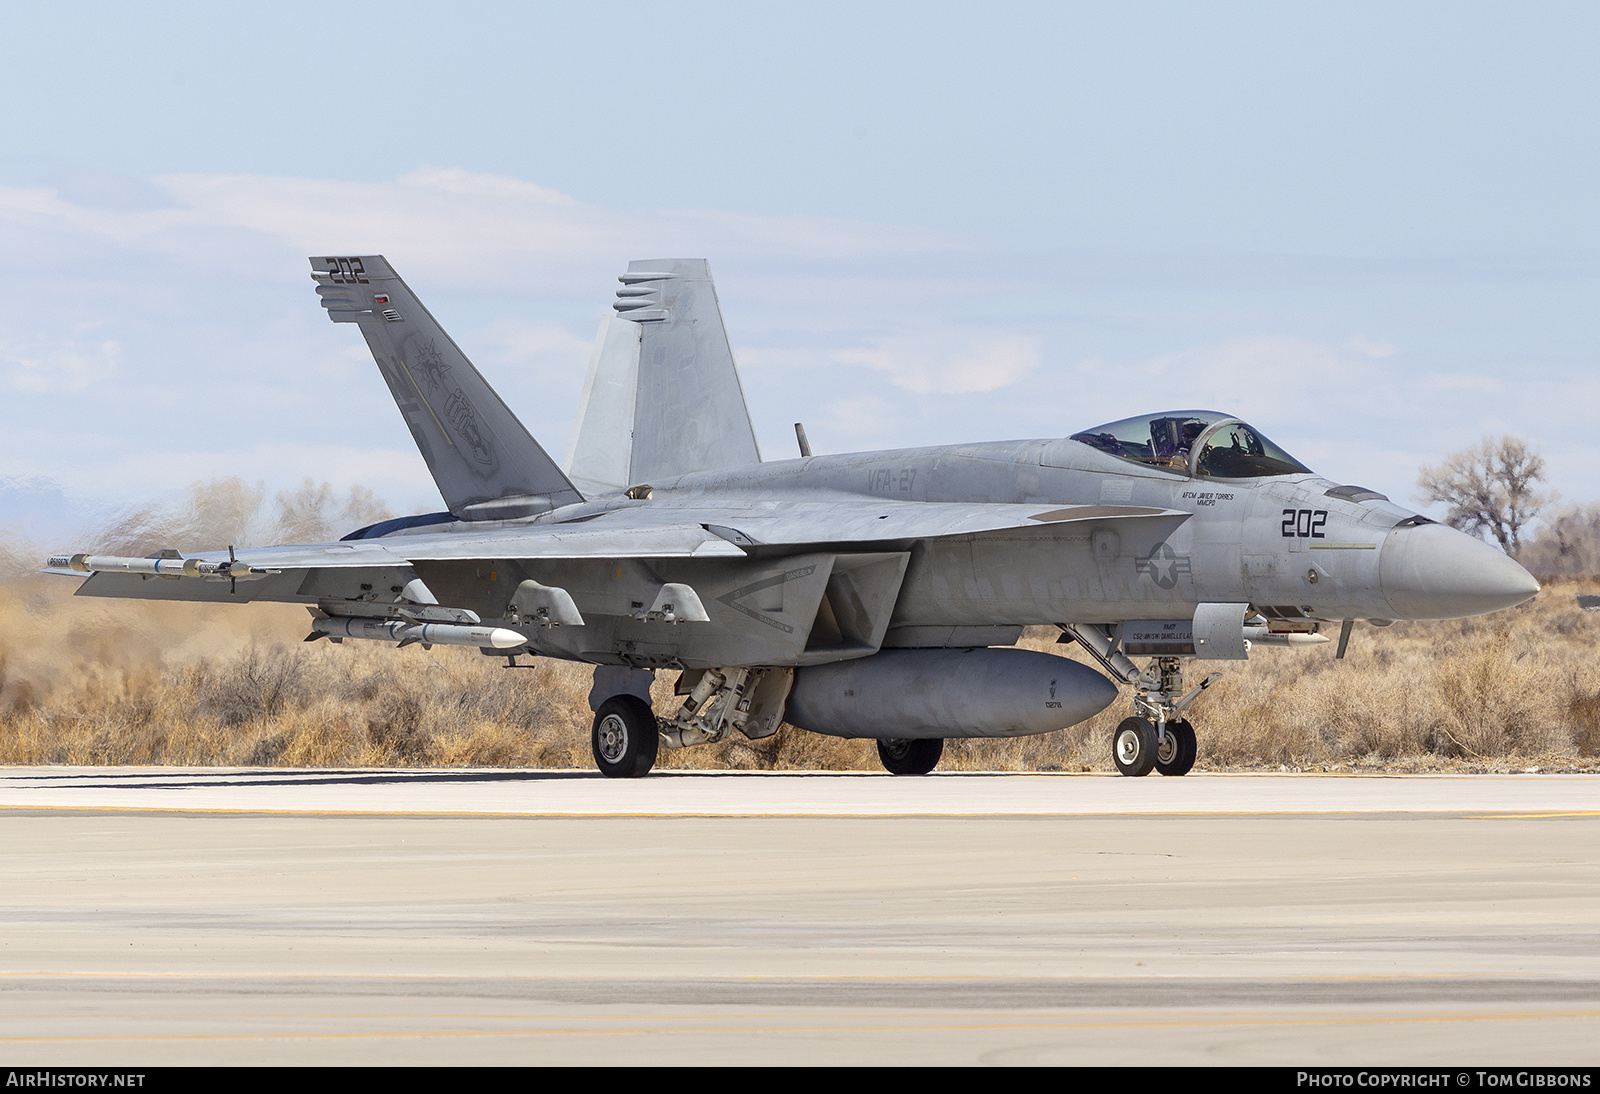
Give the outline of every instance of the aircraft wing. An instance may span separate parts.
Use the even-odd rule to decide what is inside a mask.
[[[325,544],[242,549],[236,553],[238,562],[261,571],[232,582],[226,576],[203,580],[109,571],[94,572],[77,591],[77,595],[194,601],[301,600],[319,598],[330,571],[350,575],[333,581],[337,585],[403,586],[415,576],[412,563],[536,558],[545,560],[745,558],[740,547],[692,522],[659,525],[598,527],[588,524],[498,528],[464,534],[427,534]],[[189,555],[224,562],[228,556],[225,549]],[[313,573],[325,578],[314,582]]]
[[[262,548],[238,553],[241,559],[256,565],[276,567],[345,567],[416,561],[438,561],[494,558],[517,559],[619,559],[745,557],[742,549],[695,523],[676,523],[652,526],[604,527],[587,524],[578,524],[486,529],[480,532],[417,535],[307,547]]]
[[[84,596],[216,602],[273,601],[301,602],[399,591],[424,568],[513,560],[547,563],[640,560],[693,560],[700,563],[743,562],[750,548],[777,548],[781,554],[810,550],[904,549],[906,543],[959,537],[1006,540],[1059,537],[1067,527],[1139,525],[1157,540],[1190,516],[1184,512],[1150,507],[1103,505],[1058,506],[1040,505],[895,502],[843,498],[828,500],[628,507],[579,523],[495,527],[465,532],[429,533],[314,545],[253,548],[236,552],[239,564],[255,569],[243,577],[180,578],[106,570],[93,573],[77,592]],[[209,551],[187,556],[225,562],[225,551]]]

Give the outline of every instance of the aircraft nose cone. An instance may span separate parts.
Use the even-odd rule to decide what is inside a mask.
[[[1494,547],[1445,525],[1431,524],[1393,529],[1382,546],[1379,568],[1382,591],[1397,619],[1432,619],[1459,618],[1483,614],[1520,604],[1532,598],[1541,587],[1535,578],[1513,560]]]

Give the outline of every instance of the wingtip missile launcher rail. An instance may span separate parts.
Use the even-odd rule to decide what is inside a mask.
[[[67,570],[90,574],[101,572],[129,573],[176,579],[185,577],[215,580],[244,580],[263,577],[281,572],[275,569],[256,566],[234,559],[215,561],[198,558],[174,557],[170,555],[151,557],[129,557],[79,553],[49,556],[46,567],[53,570]]]

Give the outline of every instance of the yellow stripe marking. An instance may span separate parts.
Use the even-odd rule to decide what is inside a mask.
[[[452,447],[456,447],[448,431],[444,426],[429,402],[403,359],[396,358],[412,384],[423,404],[435,421],[441,433]]]

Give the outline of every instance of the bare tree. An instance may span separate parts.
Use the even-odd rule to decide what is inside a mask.
[[[327,541],[360,527],[393,517],[393,511],[367,487],[353,484],[341,500],[330,483],[317,483],[308,476],[296,491],[277,493],[277,519],[274,537],[281,543],[311,543]]]
[[[1508,435],[1500,438],[1486,438],[1474,446],[1450,455],[1442,464],[1423,466],[1418,479],[1424,503],[1443,503],[1449,507],[1444,523],[1472,534],[1492,536],[1509,555],[1517,556],[1521,549],[1521,531],[1554,497],[1535,488],[1545,477],[1544,459],[1519,438]]]
[[[85,536],[97,551],[111,554],[135,555],[162,548],[200,550],[250,542],[265,493],[264,483],[251,485],[236,477],[191,483],[181,510],[158,503],[132,505],[113,515],[102,527]]]
[[[263,512],[266,495],[265,483],[251,485],[236,477],[192,483],[182,509],[156,503],[132,506],[114,515],[104,526],[86,537],[97,551],[110,554],[142,554],[151,550],[170,547],[192,551],[266,542],[305,544],[328,541],[359,527],[392,517],[394,512],[366,486],[353,485],[341,496],[331,484],[306,478],[298,489],[276,494],[276,519]]]
[[[1545,517],[1538,532],[1527,541],[1518,561],[1536,574],[1600,574],[1600,502],[1584,505],[1569,505]]]
[[[261,482],[251,485],[236,477],[190,484],[181,526],[174,536],[192,551],[203,544],[208,548],[230,544],[243,545],[253,538],[265,495],[265,486]]]

